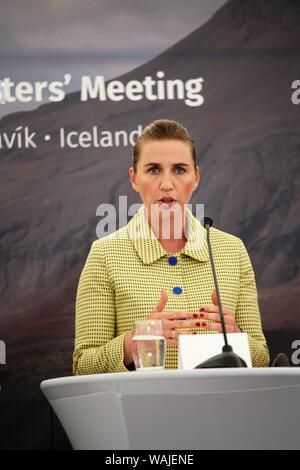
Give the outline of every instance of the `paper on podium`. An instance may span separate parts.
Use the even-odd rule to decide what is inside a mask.
[[[224,339],[223,334],[209,334],[187,335],[180,334],[179,337],[178,360],[178,369],[194,369],[197,365],[214,356],[222,353],[222,348],[224,345]],[[252,366],[250,351],[249,347],[248,336],[246,333],[227,333],[228,344],[232,346],[234,353],[241,357],[250,369]]]

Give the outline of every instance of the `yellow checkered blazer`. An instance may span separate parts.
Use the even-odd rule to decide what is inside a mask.
[[[165,251],[155,236],[145,216],[143,205],[127,225],[113,234],[94,242],[81,275],[78,288],[76,304],[76,327],[75,350],[73,356],[73,370],[75,374],[86,374],[128,371],[124,364],[123,344],[125,333],[132,329],[134,321],[147,318],[160,298],[162,287],[168,292],[167,311],[178,310],[197,312],[201,306],[211,304],[211,296],[214,286],[206,240],[206,232],[199,221],[187,210],[188,228],[187,243],[181,251],[171,255],[177,257],[177,265],[170,265],[168,261],[170,254]],[[251,263],[243,242],[238,238],[214,228],[210,228],[211,242],[223,306],[235,311],[236,322],[240,329],[248,334],[253,366],[264,367],[269,365],[269,355],[265,338],[262,331],[255,279]],[[166,368],[177,368],[177,348],[167,347]],[[179,295],[173,292],[174,287],[180,287],[182,291]],[[200,330],[205,334],[219,334],[208,330]]]

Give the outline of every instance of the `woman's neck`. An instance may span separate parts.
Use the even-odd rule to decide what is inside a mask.
[[[184,231],[184,214],[181,213],[175,217],[176,213],[170,214],[155,214],[153,218],[150,217],[149,222],[158,240],[166,252],[176,252],[181,251],[184,247],[186,243],[186,239]]]
[[[166,251],[169,253],[173,253],[181,251],[184,247],[186,243],[186,240],[184,239],[158,239],[158,240],[164,249]]]

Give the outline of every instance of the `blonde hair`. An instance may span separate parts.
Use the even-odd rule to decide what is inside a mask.
[[[147,141],[156,140],[178,140],[189,144],[191,149],[191,154],[193,159],[195,170],[196,168],[196,150],[195,145],[193,140],[190,136],[186,128],[180,123],[176,121],[172,120],[164,119],[154,121],[145,127],[142,132],[133,148],[133,166],[135,173],[137,168],[137,164],[141,154],[142,148],[142,144]]]

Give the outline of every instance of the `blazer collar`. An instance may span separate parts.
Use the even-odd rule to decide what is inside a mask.
[[[135,249],[144,264],[151,264],[153,263],[162,257],[168,255],[158,240],[147,219],[145,213],[145,208],[143,204],[128,224],[128,233],[133,243]],[[184,254],[199,261],[204,262],[208,261],[209,257],[206,239],[206,232],[198,219],[194,217],[190,210],[186,207],[187,243],[180,253]]]

